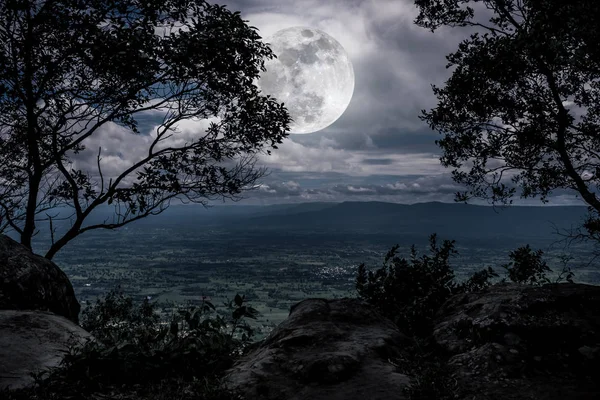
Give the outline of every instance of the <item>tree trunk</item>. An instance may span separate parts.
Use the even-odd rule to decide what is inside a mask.
[[[27,9],[27,32],[24,44],[24,74],[23,83],[25,90],[25,102],[27,117],[27,123],[26,130],[28,150],[29,188],[28,200],[26,208],[25,225],[21,237],[21,243],[32,251],[32,238],[35,232],[35,214],[37,206],[37,198],[42,175],[40,156],[38,142],[37,121],[34,108],[37,102],[36,97],[33,91],[33,77],[32,52],[35,41],[33,35],[33,28],[31,18],[31,4]]]

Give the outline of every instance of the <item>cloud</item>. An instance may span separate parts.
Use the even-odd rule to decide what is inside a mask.
[[[97,161],[98,153],[100,153],[100,168],[106,182],[112,178],[114,179],[124,171],[129,168],[137,161],[141,160],[148,151],[149,140],[148,136],[135,134],[129,130],[112,122],[107,122],[96,132],[89,137],[84,142],[86,149],[77,154],[70,155],[73,168],[85,171],[98,180],[100,175],[98,170]],[[123,184],[127,184],[130,180],[126,180]]]
[[[273,197],[282,198],[296,197],[302,194],[300,186],[297,182],[291,181],[276,183],[278,182],[273,182],[269,184],[261,184],[257,185],[255,189],[257,189],[260,194],[266,197]]]
[[[266,38],[280,29],[297,25],[309,25],[326,31],[338,40],[348,52],[354,64],[357,83],[353,100],[343,117],[332,126],[317,134],[307,135],[291,135],[271,157],[261,157],[264,166],[286,171],[322,173],[327,172],[339,172],[351,175],[365,175],[371,173],[393,173],[410,170],[415,173],[423,173],[424,168],[434,172],[435,156],[432,152],[431,135],[426,137],[417,128],[416,111],[423,107],[424,97],[428,96],[430,76],[423,71],[436,72],[441,68],[429,68],[436,63],[420,61],[424,57],[435,57],[443,61],[442,49],[446,47],[445,40],[435,38],[411,23],[417,13],[411,2],[386,0],[368,1],[340,1],[324,2],[313,0],[285,3],[273,0],[255,1],[229,3],[228,9],[242,11],[242,17],[260,29],[259,33]],[[114,176],[144,156],[164,112],[153,110],[135,115],[143,123],[140,128],[144,135],[136,136],[112,123],[106,124],[96,135],[85,142],[89,149],[76,157],[76,164],[83,169],[96,170],[97,147],[102,147],[103,167],[106,176]],[[192,140],[207,128],[208,121],[188,121],[179,122],[174,128],[178,131],[159,146],[180,146]],[[388,155],[388,151],[411,153],[401,158],[396,155]],[[378,163],[376,159],[386,159]]]
[[[366,158],[362,160],[363,163],[367,165],[389,165],[395,162],[394,161],[394,160],[390,158],[377,158],[379,159],[371,158]]]
[[[292,1],[270,0],[232,0],[226,7],[233,11],[239,10],[243,19],[256,28],[265,41],[278,30],[299,25],[314,27],[328,33],[344,46],[353,64],[356,82],[353,98],[343,116],[332,125],[317,133],[302,135],[291,134],[270,156],[259,155],[259,166],[266,166],[271,174],[258,181],[254,190],[245,194],[247,203],[265,203],[316,201],[373,200],[409,203],[425,201],[453,201],[454,193],[466,189],[453,182],[449,170],[442,167],[439,161],[441,151],[434,141],[443,137],[418,119],[421,110],[435,107],[437,101],[431,89],[431,84],[441,86],[450,75],[445,57],[473,30],[443,28],[434,33],[416,26],[413,21],[418,13],[413,0],[302,0]],[[91,138],[85,142],[87,150],[72,157],[77,168],[95,171],[98,148],[102,148],[102,166],[105,177],[113,177],[146,155],[165,111],[152,110],[134,115],[140,122],[141,135],[136,135],[113,123],[106,124]],[[174,125],[175,133],[159,146],[180,146],[202,134],[211,120],[186,120]],[[562,204],[574,200],[568,191],[556,191],[552,200]],[[523,201],[539,205],[539,199]],[[570,101],[566,106],[578,112]],[[474,204],[488,204],[484,200]]]
[[[314,146],[306,146],[294,141],[289,140],[279,145],[279,149],[273,152],[270,156],[264,155],[259,158],[263,165],[285,171],[304,172],[339,172],[350,176],[354,175],[363,176],[373,174],[435,174],[440,172],[439,156],[432,153],[416,153],[400,154],[393,152],[379,152],[377,155],[386,160],[382,163],[374,163],[372,153],[367,150],[359,151],[349,151],[342,148],[334,147],[333,143],[325,140]]]
[[[335,202],[352,201],[382,201],[407,204],[436,201],[454,203],[455,192],[464,191],[466,188],[454,182],[449,172],[426,176],[410,175],[389,175],[349,176],[333,172],[318,174],[277,171],[266,177],[256,190],[246,193],[240,204],[261,204],[294,203],[309,201],[331,201]],[[564,190],[556,190],[548,206],[567,205],[583,205],[582,199],[576,199],[571,192]],[[513,205],[538,206],[542,205],[539,199],[520,199],[517,195],[514,199]],[[488,201],[479,199],[472,199],[468,203],[488,206],[492,204]]]
[[[324,2],[315,0],[282,3],[278,1],[246,2],[234,2],[229,5],[229,9],[240,9],[244,19],[257,28],[265,41],[278,30],[297,25],[309,26],[324,30],[342,44],[354,65],[356,84],[353,100],[344,115],[332,126],[325,130],[333,133],[361,128],[368,129],[369,133],[393,126],[402,128],[417,129],[423,126],[416,117],[424,106],[433,106],[435,101],[429,83],[442,83],[447,76],[445,55],[454,48],[460,39],[457,35],[434,35],[412,23],[418,12],[412,1],[404,0],[351,1],[341,0]]]
[[[70,154],[72,168],[87,172],[93,179],[99,182],[101,172],[106,185],[111,178],[113,180],[135,164],[147,157],[150,146],[156,138],[160,125],[156,125],[148,128],[141,134],[136,134],[130,130],[113,122],[106,122],[97,131],[84,141],[86,149],[76,154]],[[219,122],[219,117],[200,120],[184,120],[173,125],[173,129],[166,134],[163,139],[158,142],[154,149],[155,152],[168,147],[175,148],[184,146],[204,135],[211,122]],[[122,180],[121,186],[130,186],[136,179],[136,172],[142,169],[143,165],[129,173],[126,178]],[[98,156],[100,152],[100,172],[98,168]]]
[[[229,9],[241,9],[243,18],[258,29],[265,42],[276,31],[292,26],[303,25],[324,30],[339,41],[349,54],[354,66],[356,81],[353,99],[343,116],[331,126],[319,132],[306,135],[291,135],[271,156],[260,159],[268,168],[278,168],[284,171],[323,173],[328,172],[340,172],[346,175],[440,173],[439,149],[434,142],[439,135],[429,130],[418,118],[420,110],[436,105],[430,86],[431,82],[441,84],[447,76],[444,57],[461,39],[455,35],[436,36],[412,23],[418,12],[411,0],[341,1],[322,2],[315,0],[288,2],[267,0],[230,3]]]
[[[274,179],[268,179],[256,187],[256,191],[249,198],[254,200],[267,198],[271,199],[280,198],[297,201],[325,199],[341,201],[355,199],[363,200],[364,198],[375,199],[384,197],[395,202],[404,202],[409,201],[410,196],[414,194],[428,196],[432,199],[436,196],[446,196],[448,200],[452,200],[448,197],[462,188],[452,182],[449,174],[434,176],[392,177],[380,183],[371,183],[373,177],[356,177],[352,183],[338,183],[334,175],[316,182],[311,182],[304,177],[293,173],[281,173]],[[296,177],[296,180],[280,181],[283,176]]]

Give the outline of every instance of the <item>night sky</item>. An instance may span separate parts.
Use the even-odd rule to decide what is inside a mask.
[[[318,201],[360,201],[375,200],[409,204],[430,201],[453,202],[455,192],[467,189],[451,181],[450,169],[445,169],[439,162],[441,151],[433,141],[443,138],[418,119],[421,110],[435,107],[436,100],[430,85],[442,85],[451,75],[445,56],[473,31],[465,28],[441,28],[434,33],[413,24],[418,11],[412,0],[240,0],[219,3],[234,11],[239,10],[243,19],[258,28],[263,40],[281,29],[296,26],[312,27],[326,32],[343,45],[353,63],[355,82],[353,98],[345,112],[335,123],[320,131],[309,134],[292,134],[269,156],[261,156],[258,165],[267,166],[271,174],[257,182],[257,189],[244,193],[245,199],[238,204],[267,204]],[[107,124],[101,134],[87,140],[88,148],[95,149],[102,143],[104,161],[107,169],[123,170],[148,149],[143,139],[113,124]],[[177,126],[181,130],[176,139],[182,141],[207,127],[208,121],[188,121]],[[573,192],[558,190],[551,196],[549,205],[583,205]],[[147,113],[140,119],[140,132],[150,132],[164,114]],[[95,166],[95,153],[89,151],[87,159],[82,156],[77,157],[77,166]],[[514,204],[543,205],[539,199],[521,200],[515,196]],[[489,204],[484,200],[472,200],[471,204]],[[123,147],[131,150],[124,154]]]

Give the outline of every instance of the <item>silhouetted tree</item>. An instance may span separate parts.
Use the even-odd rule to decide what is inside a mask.
[[[368,272],[364,263],[359,265],[356,277],[356,288],[360,298],[378,307],[384,315],[396,323],[404,332],[414,334],[422,334],[429,331],[433,317],[443,303],[452,295],[458,293],[459,287],[454,280],[454,272],[449,263],[450,257],[458,253],[454,248],[455,241],[444,240],[441,247],[437,247],[437,234],[432,234],[429,239],[431,256],[423,255],[418,259],[415,245],[411,246],[410,263],[406,258],[401,258],[396,255],[399,245],[393,246],[390,251],[386,254],[382,268]]]
[[[600,201],[594,192],[600,185],[600,57],[600,31],[596,28],[600,15],[600,2],[593,0],[567,1],[555,0],[415,0],[420,12],[414,23],[433,31],[441,27],[474,27],[480,29],[460,44],[457,51],[447,56],[449,68],[453,68],[452,75],[443,88],[433,87],[439,105],[428,112],[424,110],[421,118],[433,129],[446,136],[436,142],[444,152],[440,160],[445,167],[453,167],[452,176],[457,183],[465,184],[471,191],[456,194],[456,201],[465,201],[474,197],[489,199],[507,206],[519,187],[523,198],[540,196],[543,203],[554,189],[574,189],[588,205],[589,214],[584,224],[585,232],[577,234],[580,238],[600,240]]]
[[[200,0],[47,0],[43,1],[5,0],[0,3],[0,232],[11,229],[18,233],[22,244],[30,248],[40,220],[52,223],[53,216],[46,212],[60,205],[72,208],[71,227],[54,241],[45,256],[50,259],[73,238],[92,229],[114,229],[141,218],[162,212],[173,198],[205,204],[212,196],[234,198],[251,185],[266,172],[255,167],[256,155],[267,147],[275,148],[287,135],[290,119],[286,109],[272,98],[261,95],[253,82],[264,67],[264,60],[275,56],[253,28],[248,26],[238,13]],[[164,118],[151,135],[144,135],[147,151],[112,177],[103,173],[103,148],[93,149],[96,166],[89,171],[74,163],[74,156],[86,150],[86,144],[109,122],[131,131],[131,135],[140,135],[134,114],[151,110],[164,113]],[[194,139],[166,141],[172,136],[177,138],[176,123],[183,120],[214,118],[208,128]],[[112,221],[84,226],[84,220],[101,204],[113,204],[116,212]]]
[[[509,254],[511,261],[500,266],[506,270],[507,276],[512,282],[524,284],[537,285],[541,285],[553,282],[545,274],[553,271],[548,267],[546,262],[542,258],[543,254],[542,250],[533,251],[528,245],[517,249]],[[566,280],[572,283],[572,279],[573,273],[563,268],[563,272],[556,282],[558,282],[565,273],[568,273]]]

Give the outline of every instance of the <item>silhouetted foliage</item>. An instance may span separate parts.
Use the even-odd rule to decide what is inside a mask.
[[[93,229],[114,229],[141,218],[162,212],[173,198],[205,204],[208,199],[219,197],[235,199],[266,172],[255,168],[256,154],[278,146],[287,135],[291,119],[285,107],[268,96],[263,96],[253,82],[264,68],[264,60],[275,57],[268,45],[262,42],[254,27],[248,26],[239,14],[201,0],[129,0],[76,2],[67,0],[40,1],[9,0],[0,2],[0,71],[0,232],[11,228],[20,236],[21,243],[30,249],[40,221],[49,222],[53,242],[45,256],[50,259],[66,244],[80,234]],[[128,148],[97,147],[101,128],[130,133],[144,148],[118,172],[114,161],[109,169],[102,155],[119,158]],[[139,132],[135,114],[154,110],[165,116],[149,135]],[[193,119],[211,121],[205,132],[199,127],[195,137],[180,137],[176,123]],[[114,205],[114,217],[98,224],[84,224],[93,210],[103,204]],[[55,220],[69,219],[71,224],[61,236],[55,238]],[[73,162],[76,154],[97,162],[84,170]],[[48,212],[60,206],[72,212],[69,216]]]
[[[141,331],[150,332],[157,330],[159,327],[160,319],[159,315],[155,312],[155,305],[151,303],[147,298],[137,307],[135,307],[132,299],[124,294],[120,287],[115,288],[117,289],[112,290],[103,298],[98,298],[94,306],[88,306],[82,312],[82,316],[80,325],[88,332],[93,332],[94,337],[101,342],[114,341],[114,335],[131,334],[135,331],[138,335]]]
[[[364,263],[359,265],[355,282],[359,297],[373,305],[397,325],[400,330],[412,338],[413,344],[406,347],[404,355],[390,361],[398,368],[398,372],[408,375],[412,379],[403,392],[410,400],[438,399],[442,400],[459,398],[461,390],[448,367],[448,361],[431,339],[434,318],[444,303],[452,296],[456,294],[483,290],[498,281],[499,276],[491,266],[476,272],[464,282],[459,283],[455,282],[455,275],[449,263],[450,256],[458,253],[454,248],[455,241],[445,240],[441,248],[436,246],[436,234],[432,234],[429,239],[432,256],[423,255],[419,260],[414,244],[411,248],[410,262],[396,256],[399,245],[394,245],[386,255],[382,267],[372,271],[367,269]],[[539,285],[552,282],[545,275],[552,271],[542,259],[543,252],[539,250],[534,252],[527,244],[508,254],[512,261],[501,266],[506,270],[506,279],[516,283]],[[555,281],[557,283],[564,279],[572,283],[573,272],[565,266],[569,258],[562,257],[564,268]]]
[[[34,392],[42,398],[86,396],[92,393],[136,393],[137,398],[158,398],[165,395],[164,391],[186,391],[180,398],[221,400],[237,398],[234,394],[223,389],[219,383],[225,370],[232,366],[234,361],[244,353],[255,332],[243,319],[257,317],[257,310],[246,304],[243,296],[238,295],[231,301],[225,304],[231,311],[230,317],[212,316],[216,306],[206,300],[198,306],[179,307],[169,320],[161,320],[156,311],[156,304],[146,300],[137,305],[117,287],[84,311],[81,324],[97,339],[81,345],[73,345],[65,356],[60,367],[37,375],[37,386],[32,390],[23,392],[30,398]],[[18,391],[13,398],[20,399]]]
[[[570,267],[566,265],[573,257],[569,256],[562,254],[564,255],[559,256],[563,265],[562,271],[561,272],[555,281],[555,283],[558,283],[564,280],[570,283],[574,283],[573,281],[574,273]]]
[[[458,253],[454,248],[454,241],[445,240],[439,249],[436,244],[436,234],[432,234],[429,239],[432,256],[423,255],[419,260],[414,244],[411,248],[410,262],[395,255],[399,246],[395,245],[386,255],[382,268],[372,271],[367,271],[364,264],[359,265],[356,281],[356,287],[359,297],[375,305],[389,318],[393,321],[405,332],[418,335],[428,331],[433,317],[441,305],[452,295],[456,293],[458,289],[454,281],[455,275],[448,262],[451,255]]]
[[[415,0],[420,12],[414,23],[434,31],[440,27],[476,27],[480,32],[471,35],[460,44],[457,51],[447,56],[448,68],[453,67],[452,75],[443,88],[432,86],[438,101],[436,108],[423,112],[422,118],[431,128],[446,136],[436,142],[444,152],[440,160],[445,167],[452,167],[453,180],[468,187],[470,191],[456,194],[456,201],[465,201],[474,197],[489,199],[494,203],[511,204],[518,187],[522,198],[539,196],[543,203],[554,189],[572,189],[587,203],[590,214],[576,238],[600,241],[600,201],[594,193],[600,183],[600,162],[595,150],[600,147],[600,53],[598,45],[600,38],[597,22],[600,18],[600,2],[593,0],[568,1],[551,0]],[[462,168],[466,162],[471,171]]]
[[[474,292],[479,291],[491,285],[493,279],[499,276],[491,267],[489,267],[476,272],[468,279],[464,282],[458,285],[460,291],[469,292]]]
[[[529,245],[517,249],[509,254],[509,257],[512,261],[506,264],[501,265],[506,271],[509,280],[516,283],[534,285],[542,285],[548,283],[554,283],[545,274],[552,271],[542,259],[543,251],[539,250],[533,252]],[[573,284],[572,278],[574,275],[570,268],[565,267],[554,282],[557,283],[563,279]]]
[[[551,270],[541,258],[543,253],[541,249],[533,253],[528,244],[524,247],[521,247],[509,254],[509,256],[512,261],[501,266],[503,268],[507,271],[508,278],[513,282],[518,283],[534,285],[541,285],[547,283],[551,283],[545,274]]]
[[[415,245],[411,246],[410,262],[396,256],[399,245],[394,245],[386,255],[382,267],[371,271],[367,269],[364,263],[359,265],[355,282],[359,297],[374,305],[387,317],[394,321],[402,331],[408,334],[425,337],[430,333],[432,319],[445,301],[455,294],[483,290],[499,280],[499,276],[491,266],[476,272],[464,282],[459,283],[455,281],[455,274],[449,263],[450,256],[458,253],[454,248],[455,241],[444,240],[442,247],[436,245],[436,234],[432,234],[429,239],[432,256],[423,255],[418,259]],[[515,283],[538,285],[552,282],[545,274],[552,271],[542,259],[543,250],[534,251],[527,245],[519,248],[509,254],[510,262],[500,266],[506,270],[506,277],[502,281],[510,280]],[[573,272],[565,266],[554,283],[564,280],[572,283]]]

